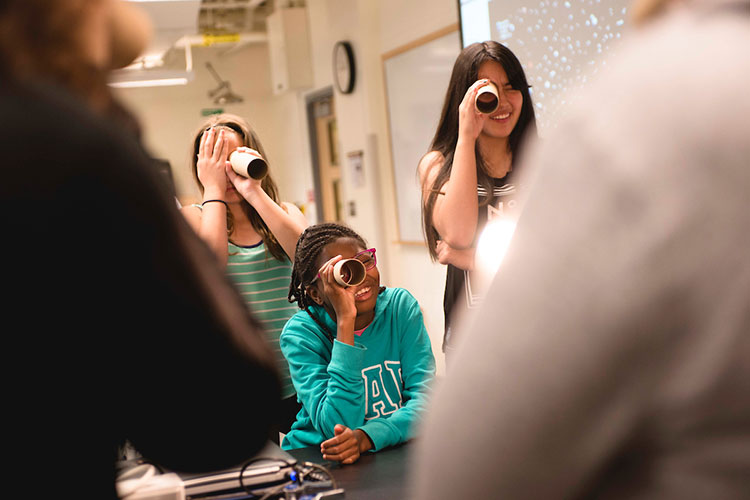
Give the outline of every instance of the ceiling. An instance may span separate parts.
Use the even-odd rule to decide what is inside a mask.
[[[265,32],[265,18],[272,12],[274,0],[202,0],[200,7],[198,19],[198,32],[202,34],[223,34],[232,33]]]
[[[227,35],[241,35],[266,33],[266,18],[271,12],[275,4],[274,0],[128,0],[138,5],[150,18],[154,27],[152,42],[141,58],[155,60],[162,57],[180,41],[187,37],[193,46],[206,40],[211,41]]]
[[[236,49],[247,43],[266,42],[266,18],[276,7],[303,6],[304,0],[126,0],[134,3],[146,13],[153,25],[153,33],[150,45],[136,61],[128,67],[114,72],[111,83],[125,85],[129,82],[160,80],[169,80],[175,77],[181,80],[192,77],[191,47],[220,44]]]

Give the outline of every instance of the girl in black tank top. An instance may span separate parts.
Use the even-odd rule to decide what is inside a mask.
[[[439,123],[429,151],[421,160],[418,168],[422,190],[423,229],[431,259],[447,265],[446,286],[444,297],[445,331],[443,350],[448,349],[455,339],[450,329],[458,314],[457,308],[466,309],[478,303],[482,297],[471,286],[477,240],[487,221],[512,209],[517,190],[513,180],[518,174],[512,167],[518,163],[519,147],[526,134],[536,135],[535,115],[526,77],[519,61],[508,48],[493,40],[467,46],[459,55],[454,65]],[[481,112],[476,105],[477,96],[491,87],[495,92],[498,104],[494,110]]]

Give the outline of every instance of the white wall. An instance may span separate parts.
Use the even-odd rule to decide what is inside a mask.
[[[308,134],[305,113],[305,95],[332,85],[332,49],[337,40],[349,40],[354,48],[357,66],[357,82],[351,95],[335,94],[335,106],[343,169],[343,199],[346,214],[351,201],[355,203],[357,215],[347,216],[346,222],[378,249],[382,283],[405,288],[416,297],[422,307],[438,365],[438,374],[444,374],[444,360],[441,348],[443,329],[442,299],[445,275],[445,267],[431,262],[425,246],[399,244],[396,226],[396,207],[388,133],[381,55],[459,21],[457,0],[307,0],[314,84],[311,90],[276,96],[271,93],[267,44],[256,44],[220,56],[226,48],[194,48],[196,80],[187,86],[160,89],[120,90],[121,94],[144,122],[147,143],[157,154],[171,160],[177,179],[178,191],[185,200],[198,194],[188,173],[188,151],[192,134],[201,121],[200,109],[214,107],[206,93],[217,85],[202,65],[210,59],[221,76],[231,82],[233,90],[245,98],[245,103],[226,106],[224,110],[247,117],[261,136],[283,199],[306,206],[311,222],[315,221],[314,207],[307,200],[313,185]],[[365,181],[360,188],[354,185],[345,164],[347,152],[363,151]]]
[[[440,375],[445,373],[445,362],[441,346],[444,325],[442,303],[445,280],[445,267],[430,260],[426,247],[392,244],[393,275],[397,277],[397,284],[411,291],[419,301],[424,310],[426,325],[431,337]],[[458,9],[457,2],[453,0],[418,0],[404,2],[396,0],[382,0],[381,4],[380,27],[380,52],[383,54],[450,25],[458,22]],[[395,203],[396,198],[393,181],[390,147],[386,143],[387,148],[383,158],[387,160],[388,192],[392,208],[389,240],[394,242],[398,240],[395,223],[396,218]],[[380,67],[381,75],[379,79],[379,122],[382,136],[387,138],[386,98],[381,63]],[[425,152],[429,145],[425,143]],[[441,106],[442,102],[435,105]]]

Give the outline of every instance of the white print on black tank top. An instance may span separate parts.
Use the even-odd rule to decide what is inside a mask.
[[[486,205],[487,213],[487,223],[498,217],[510,215],[514,212],[517,206],[517,200],[513,199],[505,200],[502,199],[516,194],[516,187],[512,184],[506,184],[502,186],[496,186],[493,191],[494,198],[497,200],[494,206],[491,203]],[[470,309],[477,308],[481,303],[483,299],[484,293],[476,283],[472,285],[472,273],[468,271],[464,270],[464,275],[466,307]],[[478,186],[477,192],[480,197],[486,196],[487,192],[482,186]]]
[[[404,405],[400,391],[403,385],[400,361],[386,361],[382,363],[365,368],[361,371],[365,388],[365,419],[368,420],[384,416],[393,413]]]

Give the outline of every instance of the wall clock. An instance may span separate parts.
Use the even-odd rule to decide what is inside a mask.
[[[352,92],[354,88],[356,71],[355,64],[354,53],[351,44],[346,41],[340,41],[335,44],[333,51],[333,65],[334,81],[338,89],[341,93],[348,94]]]

